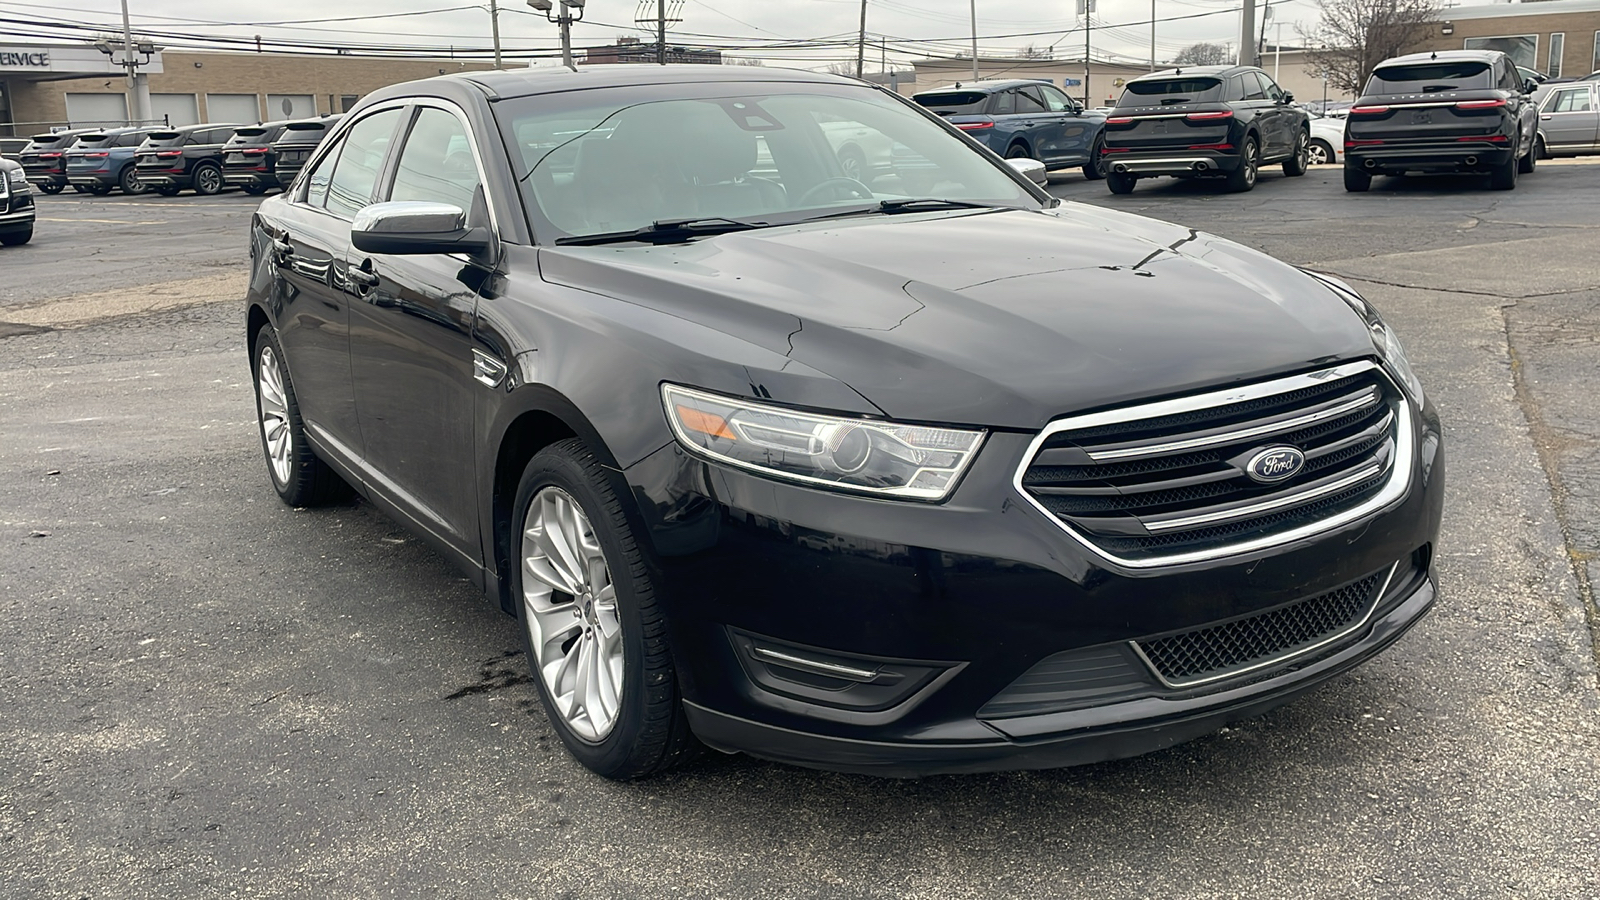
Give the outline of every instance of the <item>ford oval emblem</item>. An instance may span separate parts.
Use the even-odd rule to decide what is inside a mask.
[[[1246,474],[1258,483],[1271,484],[1287,480],[1303,470],[1305,463],[1305,457],[1302,451],[1292,446],[1281,445],[1265,448],[1255,453],[1249,460],[1245,467]]]

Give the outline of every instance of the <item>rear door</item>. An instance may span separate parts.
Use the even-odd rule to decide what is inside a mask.
[[[1600,140],[1600,109],[1596,108],[1595,85],[1579,83],[1573,86],[1554,89],[1544,102],[1540,116],[1547,149],[1557,151],[1592,150]]]
[[[479,261],[462,255],[374,255],[351,247],[348,260],[351,291],[351,368],[355,399],[368,462],[384,481],[387,493],[406,505],[419,523],[474,562],[479,559],[477,477],[473,427],[475,400],[484,387],[474,380],[473,322],[480,288],[491,270]],[[440,101],[420,101],[394,163],[390,187],[379,195],[389,200],[451,204],[489,225],[481,191],[481,167],[464,115]]]

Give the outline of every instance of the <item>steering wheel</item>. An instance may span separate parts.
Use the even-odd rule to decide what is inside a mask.
[[[861,182],[853,178],[845,176],[836,176],[828,178],[805,191],[796,202],[796,206],[803,207],[819,197],[825,190],[843,188],[848,189],[850,197],[868,200],[873,199],[874,195],[870,188]]]

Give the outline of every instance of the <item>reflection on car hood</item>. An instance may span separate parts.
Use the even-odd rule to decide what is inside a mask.
[[[1373,352],[1365,327],[1346,304],[1312,278],[1259,252],[1202,232],[1090,206],[1069,204],[1057,210],[869,217],[737,233],[670,247],[561,248],[540,253],[545,279],[626,300],[718,329],[787,356],[843,381],[895,418],[1034,429],[1060,414],[1278,374]]]

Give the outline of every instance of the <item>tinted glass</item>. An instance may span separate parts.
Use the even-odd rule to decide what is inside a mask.
[[[1492,89],[1496,84],[1490,63],[1475,61],[1456,61],[1387,66],[1375,70],[1365,89],[1366,94],[1427,93],[1468,89]]]
[[[1263,73],[1254,73],[1261,83],[1265,91],[1267,98],[1275,101],[1281,99],[1283,95],[1283,91],[1270,77]]]
[[[316,207],[321,207],[325,205],[330,183],[330,176],[341,150],[342,139],[340,144],[336,144],[318,163],[308,177],[308,188],[305,202],[309,205]]]
[[[915,102],[941,115],[956,115],[981,114],[985,112],[985,106],[989,98],[989,93],[974,91],[957,91],[919,94],[913,98]]]
[[[152,147],[180,146],[185,143],[186,137],[183,133],[174,131],[166,131],[162,132],[154,132],[148,135],[146,143]]]
[[[1061,91],[1049,85],[1041,85],[1038,89],[1041,93],[1050,111],[1055,112],[1066,112],[1074,109],[1078,106]]]
[[[144,141],[146,137],[146,133],[131,133],[123,135],[116,139],[115,146],[122,147],[136,147]]]
[[[351,129],[340,153],[329,183],[325,208],[348,219],[370,203],[384,156],[400,118],[401,110],[392,108],[364,118]]]
[[[878,90],[847,85],[750,83],[672,86],[672,92],[617,88],[508,99],[493,104],[537,233],[559,237],[633,230],[663,220],[724,216],[773,223],[796,222],[849,210],[875,209],[877,201],[909,197],[954,199],[1035,209],[1039,202],[1001,167],[922,115]],[[857,186],[841,186],[840,163],[833,142],[847,135],[869,155]]]
[[[1018,110],[1016,93],[1012,91],[1003,91],[993,95],[988,112],[993,115],[1008,115],[1015,114]]]
[[[436,108],[422,108],[401,150],[389,199],[393,201],[431,201],[451,204],[465,211],[472,209],[476,191],[480,184],[479,172],[464,127],[454,114]]]
[[[1028,87],[1017,90],[1017,112],[1022,113],[1040,113],[1048,111],[1037,89],[1032,87]]]
[[[29,149],[42,150],[59,149],[71,146],[77,138],[71,135],[60,135],[46,134],[34,136]]]
[[[279,143],[297,143],[314,144],[320,142],[333,122],[305,122],[293,123],[286,127],[279,139]]]
[[[75,149],[98,148],[112,145],[112,138],[104,134],[87,134],[79,137],[73,146]]]
[[[1244,92],[1244,101],[1257,101],[1269,99],[1265,85],[1258,73],[1246,72],[1240,75],[1241,82]]]
[[[1159,104],[1165,105],[1220,100],[1222,95],[1221,79],[1211,77],[1193,77],[1134,81],[1128,84],[1118,102],[1118,106],[1141,106]]]

